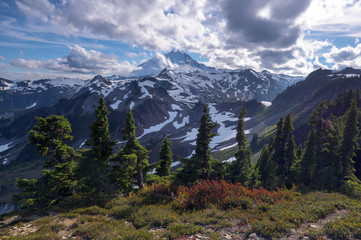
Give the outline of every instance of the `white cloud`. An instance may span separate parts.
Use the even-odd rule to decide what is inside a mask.
[[[355,47],[347,46],[348,47],[338,48],[334,46],[333,46],[330,52],[326,53],[323,55],[326,59],[326,62],[334,64],[333,67],[334,69],[338,69],[350,66],[351,67],[361,68],[361,44],[359,44]]]
[[[0,55],[0,59],[5,61],[7,59],[5,57],[1,56]]]
[[[355,40],[355,44],[358,44],[360,42],[359,38],[356,38]]]
[[[208,65],[220,68],[252,68],[256,70],[267,69],[292,74],[307,74],[321,64],[318,59],[332,47],[332,43],[324,38],[305,38],[316,31],[347,36],[355,36],[361,32],[360,21],[361,1],[347,0],[342,1],[338,0],[272,0],[144,0],[131,1],[125,0],[85,0],[53,2],[46,0],[16,0],[17,6],[29,20],[28,30],[39,32],[48,32],[66,36],[84,37],[92,39],[103,39],[119,41],[134,46],[140,46],[147,50],[158,51],[167,51],[173,47],[197,53],[209,59]],[[45,61],[40,61],[19,59],[11,63],[30,69],[42,68],[56,71],[109,74],[114,73],[130,72],[127,69],[135,68],[134,63],[125,62],[119,63],[115,56],[108,56],[96,51],[73,48],[67,57]],[[140,57],[139,53],[126,53],[129,58]],[[333,61],[331,55],[327,61]]]
[[[47,60],[45,61],[17,59],[11,61],[11,65],[17,67],[33,70],[43,69],[58,72],[76,73],[89,74],[111,74],[115,73],[122,74],[126,74],[137,68],[135,66],[126,61],[119,62],[117,56],[110,56],[98,51],[92,50],[87,50],[77,45],[69,46],[70,52],[66,57]]]

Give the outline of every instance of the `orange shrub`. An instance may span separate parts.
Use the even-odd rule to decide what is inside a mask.
[[[204,208],[213,205],[218,207],[227,208],[231,207],[247,209],[251,206],[253,202],[273,204],[280,201],[290,200],[294,198],[293,192],[286,190],[269,191],[263,188],[255,189],[248,189],[239,183],[230,183],[224,180],[217,181],[209,180],[205,180],[195,184],[191,187],[181,186],[178,189],[175,199],[173,203],[176,208]]]

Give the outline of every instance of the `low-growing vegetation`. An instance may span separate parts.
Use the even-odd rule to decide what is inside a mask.
[[[295,190],[280,189],[273,191],[266,190],[262,188],[254,189],[248,189],[238,183],[230,183],[223,180],[219,181],[207,181],[198,182],[191,186],[187,187],[182,186],[177,188],[170,183],[154,184],[145,188],[137,193],[126,196],[117,196],[105,204],[73,209],[62,213],[56,213],[30,221],[32,216],[23,212],[24,217],[13,222],[6,222],[11,216],[5,217],[0,234],[5,239],[60,239],[65,238],[88,239],[186,239],[191,236],[198,235],[212,239],[223,239],[227,236],[232,239],[245,238],[252,234],[266,238],[292,237],[292,232],[297,231],[304,224],[309,224],[308,230],[302,234],[312,239],[317,239],[322,236],[326,236],[337,239],[359,238],[361,233],[361,202],[338,193],[315,192],[306,194],[301,194]],[[342,215],[329,219],[329,221],[315,229],[310,227],[321,219],[325,219],[338,211],[343,211]],[[149,199],[159,199],[157,202]]]

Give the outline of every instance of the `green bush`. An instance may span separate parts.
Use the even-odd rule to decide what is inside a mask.
[[[206,231],[205,230],[203,227],[192,224],[177,223],[173,223],[175,224],[172,224],[167,228],[168,230],[165,234],[167,238],[171,239],[175,239],[179,238],[183,236],[187,236],[192,235]]]
[[[147,226],[153,227],[166,226],[173,222],[179,221],[179,217],[178,214],[173,211],[170,207],[164,206],[152,205],[148,205],[150,206],[144,206],[132,214],[130,218],[133,223],[135,227],[139,228]]]
[[[135,207],[131,206],[127,204],[119,206],[116,206],[110,209],[110,216],[114,217],[118,219],[126,219],[130,217],[134,212],[135,211]]]

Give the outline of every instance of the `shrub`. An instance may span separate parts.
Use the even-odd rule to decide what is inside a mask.
[[[293,192],[285,190],[269,191],[263,188],[249,190],[239,183],[229,183],[223,180],[219,181],[206,180],[195,184],[190,187],[183,186],[179,187],[175,200],[173,203],[174,207],[181,209],[196,209],[209,207],[212,205],[225,208],[241,208],[246,209],[250,207],[253,202],[260,203],[266,203],[273,204],[280,201],[285,201],[292,200],[294,197]]]
[[[168,228],[168,230],[165,235],[166,235],[167,238],[172,239],[176,239],[181,237],[184,236],[195,235],[193,234],[204,232],[205,230],[203,227],[192,224],[184,224],[174,223],[176,224],[171,224]]]
[[[173,222],[179,221],[178,216],[178,215],[171,210],[171,209],[166,206],[148,205],[150,206],[146,206],[142,207],[137,211],[132,214],[130,218],[133,223],[135,227],[139,228],[147,226],[153,227],[166,226]]]
[[[176,186],[169,182],[161,182],[159,183],[154,183],[151,185],[147,185],[141,190],[136,194],[131,195],[128,197],[129,201],[133,204],[164,204],[171,201],[172,199],[172,193],[176,193],[177,191],[177,186]]]
[[[135,208],[127,204],[119,206],[116,206],[111,209],[110,210],[110,215],[118,219],[122,219],[120,218],[126,219],[128,218],[134,213],[135,209]]]
[[[151,234],[145,230],[141,229],[137,230],[131,226],[127,226],[123,223],[115,221],[109,221],[105,222],[97,222],[81,226],[73,232],[73,237],[83,239],[92,239],[96,240],[99,239],[103,240],[107,239],[111,240],[113,239],[136,240],[143,240],[152,239]]]
[[[85,214],[91,215],[95,215],[102,214],[100,215],[105,215],[109,212],[107,210],[98,206],[89,206],[91,207],[84,208],[80,208],[72,211],[72,213]]]

